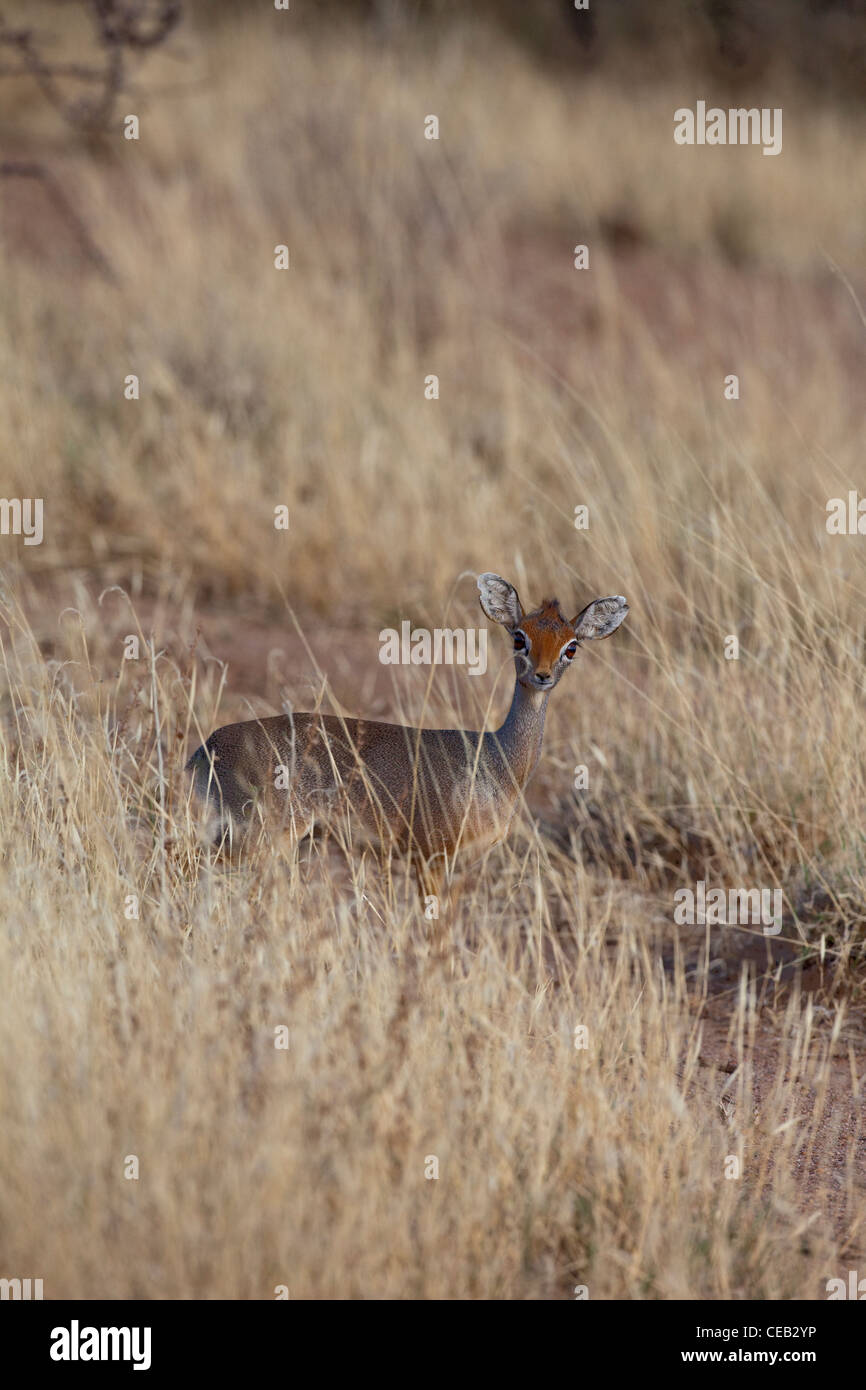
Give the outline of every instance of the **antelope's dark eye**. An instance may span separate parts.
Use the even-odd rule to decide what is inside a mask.
[[[578,647],[577,641],[574,641],[565,648],[563,652],[563,657],[570,662],[576,654]]]
[[[527,644],[525,635],[519,631],[513,634],[514,647],[515,651],[522,651],[526,649]]]

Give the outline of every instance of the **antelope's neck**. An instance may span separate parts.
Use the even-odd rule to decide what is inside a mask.
[[[522,791],[535,769],[540,756],[549,691],[527,689],[516,680],[512,703],[504,723],[494,736],[506,759],[513,777]]]

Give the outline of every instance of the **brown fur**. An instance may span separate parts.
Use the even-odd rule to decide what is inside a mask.
[[[560,656],[564,644],[576,638],[575,626],[566,621],[555,599],[547,600],[532,614],[523,616],[515,590],[498,576],[484,575],[478,581],[487,615],[524,633],[530,644],[528,653],[515,653],[517,671],[512,705],[504,724],[495,733],[458,730],[423,730],[390,724],[305,713],[247,721],[217,729],[188,761],[197,792],[218,812],[219,842],[233,846],[260,824],[291,832],[298,840],[317,823],[328,823],[350,811],[374,841],[411,857],[422,893],[438,890],[442,873],[459,852],[480,853],[505,836],[519,796],[539,761],[548,695],[564,669]],[[534,677],[555,671],[548,688],[536,685]],[[599,604],[625,604],[620,599],[595,601]],[[625,615],[618,609],[613,626]]]

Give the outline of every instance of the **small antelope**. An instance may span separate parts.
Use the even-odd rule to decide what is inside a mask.
[[[318,822],[329,822],[349,807],[378,844],[410,856],[421,895],[439,892],[443,873],[459,851],[479,854],[505,836],[519,797],[539,761],[548,697],[584,641],[607,637],[624,621],[629,609],[623,596],[594,599],[572,621],[565,618],[556,599],[545,600],[532,613],[525,614],[514,586],[494,573],[484,573],[477,580],[482,609],[490,620],[504,625],[513,642],[516,676],[511,707],[503,725],[494,733],[455,729],[433,730],[311,713],[283,715],[224,726],[213,733],[188,761],[197,792],[219,812],[219,841],[230,846],[258,823],[271,822],[301,838]]]

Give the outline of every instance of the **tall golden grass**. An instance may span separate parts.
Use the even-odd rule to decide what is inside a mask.
[[[47,1297],[298,1297],[553,1297],[818,1298],[864,1246],[863,1130],[844,1119],[862,1096],[863,858],[863,538],[827,535],[825,503],[861,483],[866,143],[861,119],[782,88],[759,104],[784,105],[784,154],[674,146],[673,109],[707,95],[664,79],[626,90],[598,75],[574,87],[486,28],[463,22],[387,43],[351,27],[288,29],[279,16],[188,31],[185,66],[154,54],[141,99],[142,138],[84,152],[34,104],[29,139],[43,141],[116,278],[102,278],[34,196],[39,236],[22,236],[21,207],[4,209],[0,383],[5,496],[45,498],[45,543],[37,548],[3,536],[2,736],[0,1274],[44,1278]],[[274,638],[315,635],[323,677],[347,650],[360,692],[377,662],[379,628],[400,620],[478,624],[473,573],[501,571],[531,604],[552,591],[576,610],[594,594],[626,593],[632,614],[615,641],[586,654],[552,698],[542,765],[508,843],[456,890],[437,945],[397,876],[312,844],[295,860],[276,848],[234,868],[213,862],[196,833],[181,764],[206,732],[233,716],[321,695],[312,663],[239,689],[195,640],[196,614],[222,612],[229,663],[241,597],[273,621]],[[712,962],[736,932],[673,927],[673,892],[700,879],[785,890],[785,942],[824,969],[819,996],[769,988],[759,963],[731,981],[723,1018],[732,1075],[703,1065]],[[502,714],[511,664],[491,633],[492,668],[482,681],[400,670],[386,708],[432,725]],[[7,129],[24,84],[0,90]],[[123,636],[141,632],[139,659],[123,661]],[[572,791],[575,765],[588,765],[589,793]],[[440,115],[440,141],[423,140],[427,114]],[[124,400],[126,374],[140,376],[141,400]],[[289,505],[289,532],[273,529],[275,505]],[[571,266],[579,242],[590,245],[590,270]],[[289,246],[291,270],[274,270],[275,245]],[[740,400],[723,398],[727,374],[739,375]],[[440,400],[424,399],[427,375],[439,376]]]

